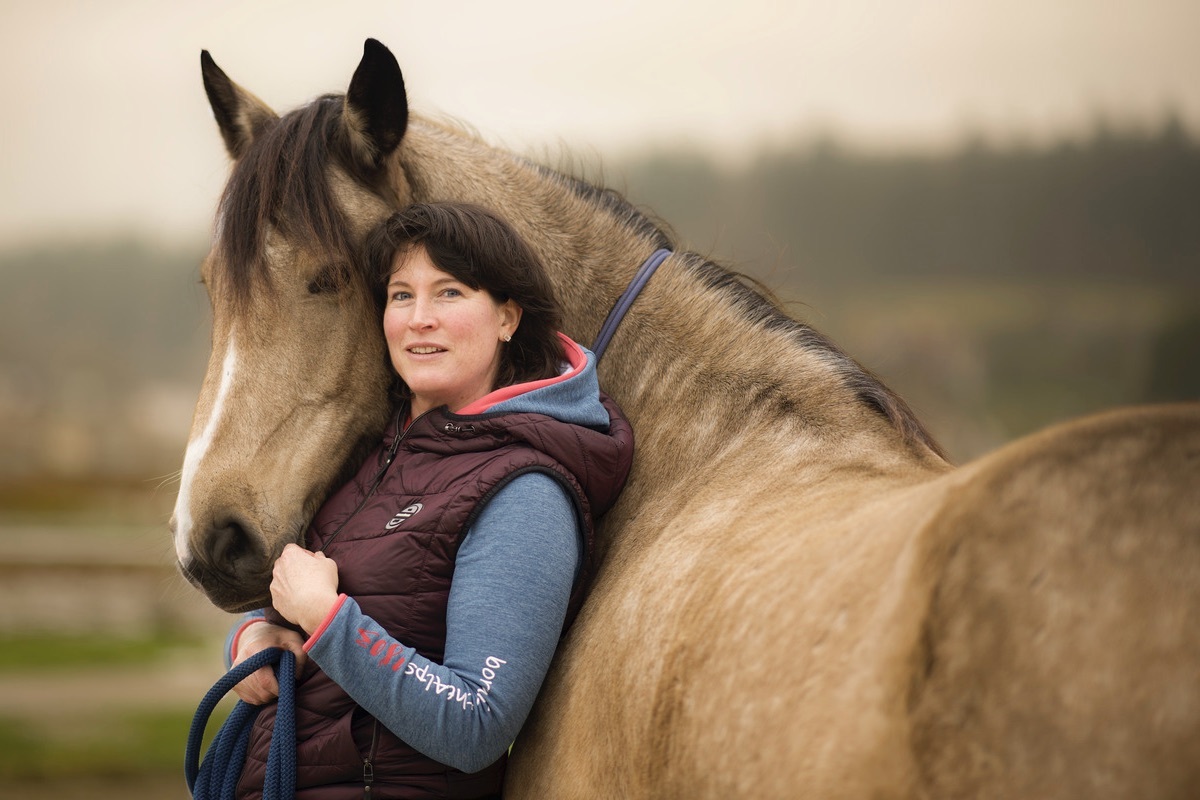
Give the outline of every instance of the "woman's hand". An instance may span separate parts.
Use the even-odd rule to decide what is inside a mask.
[[[237,652],[233,654],[233,664],[237,664],[263,650],[274,647],[282,648],[292,652],[296,655],[297,673],[307,657],[303,649],[304,640],[300,634],[293,630],[265,622],[257,622],[246,627],[238,637]],[[271,666],[266,666],[257,670],[234,687],[233,691],[241,700],[254,705],[262,705],[275,699],[280,694],[276,676]]]
[[[273,578],[270,587],[274,608],[286,619],[298,625],[310,634],[322,623],[337,600],[338,572],[336,564],[322,553],[308,551],[294,544],[288,544],[274,565]]]

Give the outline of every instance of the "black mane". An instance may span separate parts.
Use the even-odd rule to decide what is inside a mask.
[[[946,454],[903,399],[846,353],[824,334],[807,324],[798,321],[785,313],[776,302],[768,298],[766,288],[760,291],[749,284],[758,282],[747,276],[730,271],[699,256],[694,256],[686,263],[702,283],[727,296],[753,322],[768,330],[782,332],[803,349],[821,354],[843,382],[861,401],[888,420],[901,434],[905,441],[919,441],[944,458]]]

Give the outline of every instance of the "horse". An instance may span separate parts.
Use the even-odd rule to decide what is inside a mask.
[[[489,144],[455,123],[410,113],[401,68],[386,46],[368,39],[345,94],[324,95],[282,116],[233,81],[203,52],[203,83],[232,164],[201,273],[212,303],[212,353],[199,394],[171,525],[180,569],[215,604],[231,613],[268,604],[270,566],[287,542],[299,542],[315,510],[386,425],[389,374],[376,299],[358,256],[365,232],[392,211],[415,201],[467,201],[490,207],[512,221],[546,263],[565,313],[565,333],[588,344],[640,263],[661,248],[673,251],[633,304],[598,367],[602,385],[626,411],[638,437],[634,467],[619,503],[598,523],[598,569],[582,610],[560,646],[533,711],[512,750],[505,795],[514,798],[956,798],[1193,797],[1200,778],[1200,404],[1184,403],[1109,411],[1037,432],[963,466],[952,466],[904,401],[834,344],[732,271],[676,247],[661,226],[618,194]]]

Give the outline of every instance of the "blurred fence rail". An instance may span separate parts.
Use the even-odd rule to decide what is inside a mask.
[[[183,579],[174,565],[167,531],[131,531],[111,528],[89,528],[79,525],[6,525],[0,528],[0,583],[4,588],[4,603],[0,604],[0,633],[11,635],[49,630],[66,635],[110,634],[122,637],[146,637],[165,632],[206,635],[225,629],[231,617],[216,609]]]

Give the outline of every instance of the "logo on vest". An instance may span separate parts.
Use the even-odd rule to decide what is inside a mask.
[[[396,528],[406,520],[414,516],[423,509],[423,504],[419,503],[415,503],[406,507],[396,514],[385,526],[386,530],[392,530]]]

